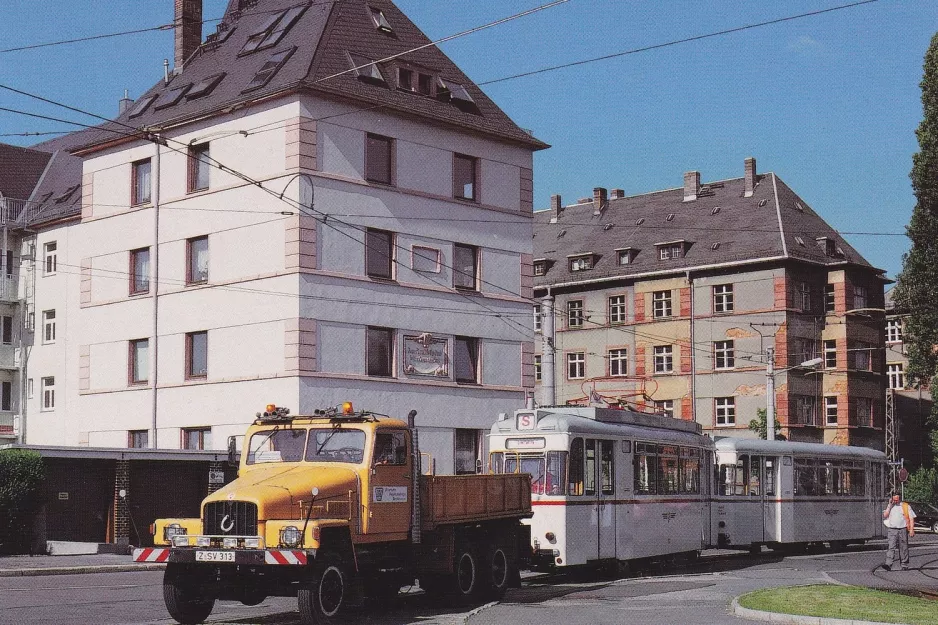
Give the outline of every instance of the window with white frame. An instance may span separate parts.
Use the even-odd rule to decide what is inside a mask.
[[[542,276],[546,274],[547,264],[544,260],[539,262],[535,262],[533,266],[534,276]]]
[[[454,379],[457,383],[470,384],[479,384],[480,342],[478,338],[462,336],[456,336],[454,339],[453,369],[454,373]]]
[[[653,292],[653,317],[660,318],[670,317],[672,314],[671,290],[667,290],[665,291],[657,291]]]
[[[571,300],[567,302],[567,324],[568,328],[581,328],[583,325],[584,317],[583,300]]]
[[[631,263],[632,249],[622,249],[617,251],[617,261],[618,265],[628,265]]]
[[[674,400],[654,400],[654,408],[656,412],[670,418],[674,417]]]
[[[617,349],[612,349],[608,351],[609,369],[609,375],[613,377],[622,377],[628,375],[628,354],[627,349],[621,348]]]
[[[655,346],[653,351],[654,357],[654,369],[655,373],[669,373],[673,372],[673,346],[669,345],[662,346]]]
[[[56,274],[57,268],[57,241],[52,241],[44,244],[44,256],[43,275],[47,276]]]
[[[439,249],[415,245],[412,248],[412,267],[414,271],[424,273],[439,273],[441,269],[441,252]]]
[[[897,343],[903,341],[902,332],[902,321],[898,318],[886,320],[886,341],[890,343]]]
[[[670,244],[658,245],[659,257],[660,260],[675,260],[680,259],[683,255],[684,246],[683,243],[674,243]]]
[[[56,314],[55,310],[47,310],[42,312],[43,330],[43,344],[49,344],[54,343],[56,339]]]
[[[54,376],[50,376],[41,378],[42,410],[44,411],[53,410],[55,407],[55,380]]]
[[[542,332],[542,306],[538,304],[534,306],[534,328],[535,332]]]
[[[582,379],[586,377],[585,370],[585,353],[582,352],[567,353],[567,375],[568,379]]]
[[[837,349],[836,340],[825,340],[823,344],[824,346],[824,356],[825,368],[832,369],[837,368]]]
[[[580,256],[572,257],[569,260],[569,268],[570,272],[586,271],[593,268],[593,255],[584,255]]]
[[[369,277],[389,280],[393,279],[394,243],[394,234],[388,231],[368,228],[365,233],[365,263],[366,273]]]
[[[540,382],[542,379],[542,355],[534,355],[534,370],[535,382]]]
[[[887,372],[888,388],[900,390],[905,388],[904,368],[902,363],[893,363],[887,365]]]
[[[454,255],[453,260],[453,274],[454,288],[461,290],[467,290],[472,291],[479,290],[479,248],[474,246],[455,243],[453,250]]]
[[[34,396],[34,382],[33,378],[28,378],[27,383],[27,399],[32,399]]]
[[[733,369],[735,366],[735,348],[733,339],[732,340],[718,341],[713,343],[714,353],[714,368],[720,370]]]
[[[713,288],[713,309],[714,313],[726,313],[734,311],[734,293],[732,284],[725,284],[723,285],[715,285]]]
[[[863,309],[868,307],[868,291],[866,287],[854,285],[853,289],[854,293],[853,304],[853,309]]]
[[[626,322],[626,315],[627,311],[626,296],[622,295],[608,297],[609,323],[612,324],[620,324]]]
[[[832,284],[825,284],[825,312],[830,313],[835,312],[836,306],[835,286]]]
[[[838,398],[835,396],[827,396],[824,398],[825,412],[825,421],[827,426],[836,426],[838,423]]]
[[[722,427],[735,426],[736,422],[735,403],[735,397],[717,397],[715,400],[715,424]]]

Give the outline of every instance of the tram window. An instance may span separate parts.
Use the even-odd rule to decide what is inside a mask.
[[[748,455],[741,455],[737,460],[736,465],[734,491],[734,494],[740,496],[746,495],[746,491],[749,479],[749,459]]]
[[[775,487],[777,479],[776,470],[776,462],[774,458],[765,458],[764,485],[766,496],[775,496]]]
[[[817,465],[815,459],[795,458],[794,463],[794,490],[796,495],[807,496],[811,496],[820,494],[820,490],[817,475]]]
[[[596,464],[597,460],[596,455],[596,440],[590,439],[585,443],[584,484],[584,491],[587,496],[596,494]]]
[[[545,494],[547,487],[547,478],[545,468],[545,458],[542,454],[537,456],[509,456],[505,461],[505,473],[525,473],[531,475],[531,490],[532,494]]]
[[[752,496],[762,496],[762,490],[761,473],[763,458],[760,456],[752,456],[750,459],[750,472],[748,490],[748,494]]]
[[[700,449],[680,447],[680,463],[679,467],[680,487],[680,492],[686,494],[696,494],[700,492]]]
[[[545,489],[544,494],[551,495],[563,495],[566,482],[566,469],[567,453],[559,451],[549,451],[547,454],[547,468]]]
[[[844,484],[843,493],[850,496],[864,496],[866,493],[866,474],[862,464],[857,462],[844,462],[843,477]]]
[[[603,440],[598,443],[600,443],[600,467],[601,487],[602,493],[611,495],[615,493],[614,475],[614,441]]]
[[[584,481],[583,477],[584,461],[584,444],[582,438],[574,438],[571,444],[569,460],[569,489],[568,491],[570,495],[582,495],[584,491]]]
[[[656,453],[657,449],[655,445],[646,443],[640,443],[636,442],[634,448],[635,450],[633,458],[634,480],[634,492],[637,494],[657,494],[657,489],[656,469],[657,463]]]
[[[658,446],[658,494],[674,494],[678,493],[679,474],[678,473],[678,446]]]
[[[734,489],[736,469],[736,465],[720,465],[719,470],[718,483],[718,493],[722,495],[734,495]]]
[[[490,454],[490,469],[491,473],[498,474],[505,473],[504,466],[504,454],[501,452],[494,452]]]

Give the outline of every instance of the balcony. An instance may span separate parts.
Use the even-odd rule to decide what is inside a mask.
[[[19,368],[20,360],[20,350],[12,345],[0,344],[0,370],[15,370]]]
[[[37,217],[42,209],[42,205],[36,202],[7,198],[0,198],[0,225],[6,226],[12,228],[25,228],[27,224]]]
[[[14,414],[11,412],[0,412],[0,439],[7,437],[14,437]]]
[[[14,272],[14,275],[5,274],[0,277],[0,301],[7,302],[16,302],[19,300],[18,277],[18,272]]]

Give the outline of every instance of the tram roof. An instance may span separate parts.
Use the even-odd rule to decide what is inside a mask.
[[[716,451],[785,455],[804,455],[816,457],[822,457],[861,458],[873,460],[886,460],[886,455],[882,452],[871,448],[828,444],[755,439],[728,437],[716,437],[715,442]]]

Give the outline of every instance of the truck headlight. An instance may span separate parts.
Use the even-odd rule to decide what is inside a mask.
[[[185,533],[177,534],[172,537],[171,544],[175,547],[185,547],[189,546],[188,537]]]
[[[224,537],[223,542],[223,547],[227,549],[234,549],[238,547],[238,539],[235,537]]]
[[[282,528],[280,534],[280,544],[284,546],[294,548],[300,546],[302,539],[302,535],[299,529],[295,526],[287,526]]]
[[[179,523],[173,523],[166,526],[163,533],[164,539],[169,542],[173,542],[175,536],[180,535],[187,535],[187,529],[182,527]]]
[[[196,541],[197,547],[211,547],[211,538],[208,536],[198,536]]]
[[[260,549],[260,542],[261,542],[259,537],[249,537],[244,539],[244,547],[251,549]]]

